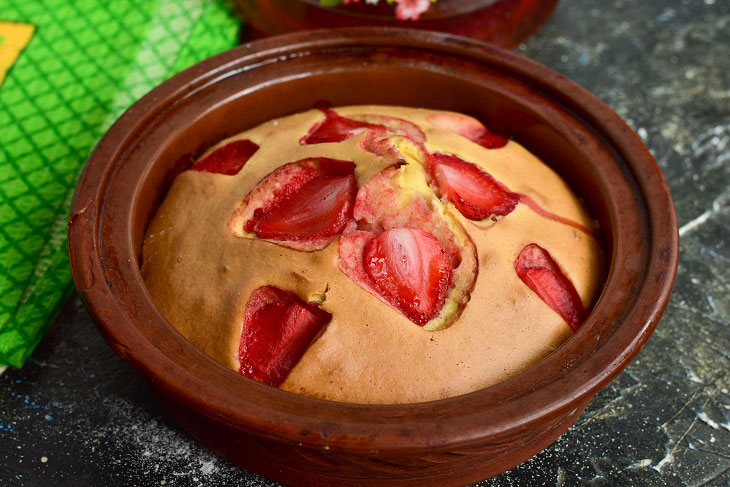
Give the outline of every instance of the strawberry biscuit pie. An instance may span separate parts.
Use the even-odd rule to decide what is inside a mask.
[[[502,381],[543,359],[579,329],[602,284],[603,258],[592,220],[564,181],[521,145],[495,134],[474,118],[451,112],[387,106],[352,106],[315,109],[269,122],[220,142],[177,177],[148,229],[144,244],[142,273],[153,300],[170,323],[193,344],[220,363],[252,379],[288,391],[335,401],[388,404],[429,401],[467,393]]]

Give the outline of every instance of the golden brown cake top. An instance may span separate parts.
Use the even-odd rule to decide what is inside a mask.
[[[225,366],[240,372],[242,365],[239,349],[249,304],[254,291],[268,285],[294,294],[317,315],[319,309],[331,315],[279,386],[284,390],[337,401],[368,403],[405,403],[441,399],[484,388],[504,380],[541,360],[570,336],[584,314],[573,316],[564,311],[571,293],[540,292],[541,285],[554,290],[567,279],[580,306],[588,310],[602,283],[603,259],[599,243],[590,232],[594,224],[575,195],[557,174],[516,142],[489,139],[491,133],[475,131],[468,117],[433,110],[385,106],[336,107],[333,115],[356,121],[343,141],[329,142],[322,135],[326,114],[316,109],[268,122],[226,140],[206,152],[199,162],[234,141],[249,160],[232,175],[191,169],[179,174],[149,227],[144,243],[142,272],[152,298],[168,321],[196,346]],[[285,214],[288,208],[271,204],[282,181],[292,181],[305,174],[318,174],[321,188],[337,187],[336,197],[353,199],[331,207],[342,211],[328,228],[336,229],[336,235],[322,233],[321,220],[305,222],[317,235],[303,240],[286,235],[297,223]],[[402,307],[403,288],[391,289],[394,263],[388,261],[390,249],[417,241],[420,254],[408,253],[408,259],[420,259],[432,266],[424,279],[444,288],[433,294],[420,292],[418,309]],[[484,187],[499,195],[485,218],[474,198],[483,202]],[[459,179],[465,171],[487,186]]]

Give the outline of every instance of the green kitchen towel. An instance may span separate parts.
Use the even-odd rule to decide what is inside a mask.
[[[164,79],[198,61],[234,46],[240,25],[228,0],[0,0],[0,22],[31,24],[36,28],[32,37],[15,61],[0,85],[0,366],[21,367],[58,314],[71,290],[71,278],[67,254],[66,230],[69,207],[80,169],[98,140],[126,108]]]

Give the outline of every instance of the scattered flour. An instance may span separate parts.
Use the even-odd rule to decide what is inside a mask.
[[[101,400],[97,410],[105,410],[109,419],[101,427],[99,423],[81,415],[80,421],[94,426],[87,437],[86,446],[91,450],[104,449],[114,453],[108,460],[120,473],[120,478],[132,471],[148,480],[154,480],[160,485],[212,485],[270,487],[278,485],[237,467],[202,446],[162,415],[154,416],[149,411],[123,401],[106,398]]]

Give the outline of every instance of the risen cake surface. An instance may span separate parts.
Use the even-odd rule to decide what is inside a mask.
[[[184,171],[175,180],[148,229],[143,248],[142,274],[153,300],[168,321],[193,344],[224,366],[241,371],[239,348],[247,306],[253,292],[265,285],[296,293],[303,301],[316,303],[332,317],[280,385],[280,389],[330,400],[363,403],[407,403],[440,399],[475,391],[502,381],[537,363],[573,334],[570,324],[517,274],[515,265],[523,250],[534,244],[548,252],[566,279],[571,282],[584,307],[589,309],[603,282],[603,255],[592,231],[594,224],[576,196],[558,175],[514,140],[499,148],[489,148],[433,122],[447,112],[388,106],[353,106],[335,108],[337,115],[374,121],[382,115],[414,123],[426,138],[419,146],[406,136],[390,135],[388,150],[365,150],[367,130],[338,142],[303,143],[304,137],[325,118],[321,110],[312,110],[265,123],[213,146],[201,159],[233,141],[250,141],[258,147],[235,175],[193,170]],[[342,258],[341,246],[350,238],[356,223],[318,249],[296,249],[246,231],[245,220],[253,204],[252,189],[279,167],[309,158],[328,158],[352,162],[359,191],[376,176],[392,171],[401,196],[385,205],[394,210],[390,220],[401,218],[413,195],[423,197],[451,239],[449,244],[460,256],[439,312],[420,325],[358,282]],[[480,221],[468,218],[445,195],[436,190],[426,168],[428,154],[442,154],[472,163],[522,199],[505,215]],[[356,204],[354,216],[367,215],[368,209]]]

